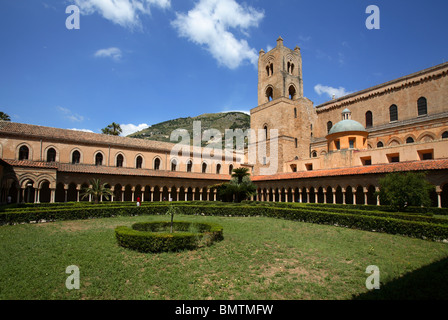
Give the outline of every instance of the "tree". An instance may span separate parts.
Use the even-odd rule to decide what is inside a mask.
[[[122,130],[120,125],[114,122],[113,123],[109,125],[105,128],[102,129],[102,133],[107,135],[111,135],[118,136],[122,133]]]
[[[0,112],[0,120],[3,121],[11,121],[11,119],[9,115],[3,112]]]
[[[238,182],[238,184],[241,184],[243,181],[244,177],[248,177],[250,176],[249,169],[244,167],[240,167],[242,168],[233,169],[232,176],[232,178],[236,178]]]
[[[380,187],[380,192],[378,193],[381,203],[391,205],[396,211],[405,211],[408,206],[422,206],[429,207],[431,204],[430,192],[434,190],[434,186],[425,179],[426,173],[420,172],[417,173],[413,172],[401,173],[403,172],[395,172],[387,175],[379,181]]]
[[[100,179],[93,179],[91,182],[91,186],[84,189],[84,191],[82,195],[82,199],[84,199],[90,195],[94,197],[94,200],[95,204],[99,204],[99,200],[103,195],[108,201],[110,196],[114,195],[110,188],[106,187],[107,183],[101,183]]]
[[[248,168],[238,168],[233,170],[232,179],[229,183],[225,183],[209,187],[216,189],[223,202],[232,202],[234,201],[238,203],[248,198],[256,192],[257,188],[250,179],[250,174]]]

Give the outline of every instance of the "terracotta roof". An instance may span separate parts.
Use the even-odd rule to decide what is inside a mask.
[[[448,169],[448,159],[442,159],[440,160],[431,160],[421,161],[405,162],[386,164],[357,167],[322,170],[306,171],[291,173],[285,173],[268,176],[256,176],[252,178],[252,181],[257,182],[279,180],[304,179],[326,177],[343,176],[356,175],[377,174],[388,173],[396,171],[420,171],[439,170]]]
[[[2,159],[3,162],[11,166],[18,167],[45,168],[55,169],[59,172],[89,174],[119,175],[124,176],[156,177],[167,178],[176,178],[223,181],[228,181],[231,179],[230,175],[225,175],[209,174],[166,171],[159,170],[159,171],[143,169],[110,167],[78,164],[54,163],[30,161],[26,160],[27,161],[10,160]]]
[[[48,162],[38,162],[26,160],[10,160],[0,159],[1,163],[5,163],[8,165],[19,167],[41,168],[56,169],[57,169],[57,167],[56,163]]]
[[[13,122],[0,121],[0,135],[5,134],[11,135],[11,134],[30,137],[49,139],[68,141],[74,141],[78,143],[99,144],[145,149],[151,149],[167,151],[171,151],[171,150],[175,144],[148,140],[108,135],[93,133],[72,130],[47,127]]]

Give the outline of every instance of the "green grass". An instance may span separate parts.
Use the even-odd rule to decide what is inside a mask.
[[[119,225],[129,226],[137,222],[168,220],[167,216],[141,216],[75,221],[65,221],[42,224],[29,224],[0,227],[0,299],[169,299],[173,300],[240,299],[331,299],[374,298],[421,298],[422,291],[426,297],[448,298],[447,290],[448,248],[446,244],[403,237],[328,226],[265,218],[204,217],[196,216],[176,216],[175,220],[218,223],[224,227],[224,240],[199,250],[174,253],[144,254],[119,247],[114,236],[114,228]],[[365,286],[367,275],[365,271],[368,265],[376,265],[380,268],[382,289],[369,293]],[[64,285],[69,275],[65,273],[66,267],[74,264],[80,268],[80,290],[68,290]]]

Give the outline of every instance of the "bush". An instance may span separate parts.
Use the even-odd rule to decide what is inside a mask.
[[[134,224],[131,228],[120,226],[115,229],[115,234],[119,245],[123,247],[146,253],[154,253],[175,251],[190,250],[196,249],[202,245],[210,245],[214,242],[223,240],[223,228],[216,224],[206,223],[174,222],[174,229],[182,232],[170,233],[165,231],[171,226],[171,222],[150,222],[148,223],[140,223]]]

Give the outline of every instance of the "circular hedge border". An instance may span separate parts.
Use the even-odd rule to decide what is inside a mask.
[[[176,233],[170,233],[171,222],[148,222],[146,223],[135,223],[131,228],[123,226],[116,227],[115,234],[119,245],[126,248],[146,253],[153,253],[177,251],[188,250],[194,250],[201,246],[211,246],[214,242],[223,240],[223,227],[217,224],[211,223],[178,222],[174,222],[173,227]]]

